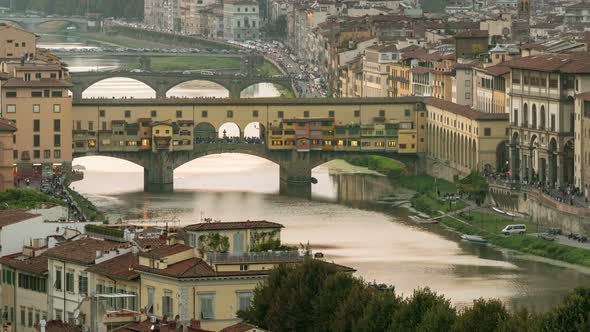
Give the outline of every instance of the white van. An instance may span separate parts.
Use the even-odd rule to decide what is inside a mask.
[[[513,225],[507,225],[502,231],[502,233],[506,235],[515,234],[524,234],[526,231],[526,226],[522,224],[517,224]]]

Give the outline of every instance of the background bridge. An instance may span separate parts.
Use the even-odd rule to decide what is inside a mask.
[[[31,31],[36,31],[36,26],[42,24],[50,22],[65,22],[72,26],[76,26],[80,30],[85,31],[88,27],[88,19],[85,17],[43,17],[21,16],[8,16],[6,17],[0,17],[0,22],[10,23],[14,25],[25,29]]]
[[[118,71],[106,71],[104,72],[87,72],[71,73],[71,77],[73,85],[72,89],[73,97],[77,100],[82,99],[82,95],[84,91],[94,84],[103,80],[116,77],[133,79],[143,83],[153,89],[156,93],[156,98],[166,98],[167,92],[176,86],[182,83],[196,80],[205,81],[216,83],[222,86],[228,90],[230,98],[239,98],[242,91],[252,85],[259,83],[271,83],[280,85],[286,89],[292,90],[292,81],[289,77],[281,76],[241,76],[222,74],[207,75],[202,73],[157,72],[140,72]]]

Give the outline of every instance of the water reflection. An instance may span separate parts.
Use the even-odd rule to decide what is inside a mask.
[[[196,223],[204,216],[226,221],[264,219],[281,223],[286,226],[282,233],[284,242],[294,244],[309,242],[315,249],[323,252],[329,260],[354,267],[363,278],[394,285],[400,293],[408,294],[417,287],[429,287],[448,296],[455,304],[463,305],[478,297],[500,298],[511,306],[525,306],[541,310],[555,304],[574,286],[590,284],[590,277],[577,271],[520,259],[512,254],[489,247],[459,241],[459,235],[436,225],[423,226],[412,223],[408,217],[408,211],[386,203],[376,205],[369,202],[359,203],[358,199],[374,198],[370,192],[382,192],[384,196],[399,195],[399,190],[382,183],[383,177],[334,173],[324,166],[314,169],[313,176],[319,180],[313,187],[314,200],[303,200],[278,195],[278,166],[258,158],[236,155],[220,155],[198,159],[175,172],[175,192],[167,194],[142,193],[143,173],[113,173],[89,171],[83,181],[73,184],[77,189],[86,194],[111,216],[111,220],[122,220],[154,222],[176,218],[179,224]],[[357,201],[342,205],[341,201]]]

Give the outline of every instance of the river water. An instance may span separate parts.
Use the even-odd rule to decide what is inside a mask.
[[[383,177],[370,174],[351,173],[349,167],[334,163],[315,168],[312,175],[318,179],[318,184],[313,185],[312,200],[297,199],[279,195],[279,170],[277,165],[257,157],[235,154],[205,156],[179,167],[175,172],[175,193],[157,194],[143,192],[143,170],[138,166],[116,159],[100,157],[87,157],[74,160],[74,164],[84,165],[87,169],[83,180],[72,185],[108,214],[110,221],[160,222],[164,220],[175,220],[180,225],[198,222],[205,217],[226,221],[263,219],[284,224],[282,235],[283,242],[291,244],[310,243],[314,250],[323,252],[328,260],[353,267],[366,280],[394,285],[399,293],[410,294],[416,287],[430,287],[446,296],[461,307],[480,297],[499,298],[512,308],[525,306],[535,310],[544,310],[558,303],[566,293],[577,286],[590,285],[590,275],[586,270],[561,267],[527,259],[512,252],[475,244],[461,242],[459,236],[436,225],[423,226],[412,223],[407,208],[370,203],[389,193],[399,196],[408,195],[397,188],[392,188]],[[151,91],[140,83],[123,79],[113,79],[96,85],[86,92],[87,97],[152,97]],[[101,58],[63,57],[73,71],[114,69],[136,60],[116,57]],[[170,92],[178,96],[224,97],[225,90],[202,82],[192,82]],[[278,95],[273,86],[253,86],[250,97]],[[64,46],[62,41],[51,40],[49,47]],[[70,44],[71,47],[92,46],[86,43]]]

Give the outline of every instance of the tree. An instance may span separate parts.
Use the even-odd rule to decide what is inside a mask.
[[[388,330],[392,332],[397,331],[414,331],[421,323],[427,312],[437,305],[450,306],[449,300],[445,299],[443,295],[439,295],[428,288],[415,290],[412,297],[409,298],[402,302],[400,309],[395,312],[392,319],[392,323]]]
[[[458,187],[458,191],[469,194],[469,197],[475,201],[477,205],[481,205],[484,201],[488,191],[489,186],[486,179],[477,171],[473,171],[468,175],[459,181]]]
[[[352,330],[355,332],[378,332],[387,331],[391,323],[391,318],[401,305],[402,299],[396,296],[394,290],[391,288],[385,288],[387,289],[377,290],[367,304],[363,314],[359,316],[358,320],[354,325]]]
[[[590,331],[590,288],[577,288],[563,300],[564,301],[553,310],[547,314],[543,321],[543,331]]]
[[[502,322],[508,319],[509,315],[504,305],[498,299],[486,300],[482,298],[473,301],[473,306],[464,310],[458,318],[452,330],[459,332],[467,331],[490,332],[494,332]]]

